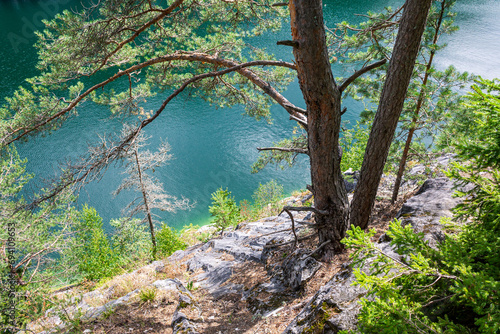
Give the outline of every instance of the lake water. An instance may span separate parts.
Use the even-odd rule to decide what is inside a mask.
[[[155,175],[163,182],[168,193],[179,197],[183,196],[196,203],[194,209],[173,214],[161,214],[162,220],[177,228],[189,223],[202,224],[209,220],[208,208],[211,193],[221,186],[229,188],[237,200],[249,199],[259,184],[274,179],[283,185],[287,193],[305,187],[309,179],[308,163],[302,158],[295,168],[283,171],[270,167],[257,174],[250,174],[250,167],[257,157],[256,147],[265,146],[291,135],[294,125],[280,107],[273,107],[273,125],[242,116],[243,107],[228,109],[216,109],[197,99],[191,99],[184,95],[176,99],[158,120],[147,127],[146,132],[154,136],[151,140],[152,148],[158,145],[160,138],[169,140],[175,158],[166,166],[156,171]],[[0,98],[10,95],[28,77],[35,75],[36,52],[32,45],[35,41],[33,31],[40,28],[42,19],[49,18],[62,9],[77,7],[80,1],[64,0],[26,1],[0,0],[0,36],[3,46],[0,51],[0,71],[2,78],[0,85]],[[470,71],[488,78],[500,77],[500,2],[496,0],[464,0],[457,3],[458,20],[461,30],[448,38],[449,47],[438,56],[437,61],[441,68],[453,64],[461,71]],[[70,118],[61,129],[46,137],[31,138],[29,142],[17,145],[21,155],[28,158],[28,171],[37,174],[29,189],[37,190],[44,180],[52,177],[57,171],[60,162],[69,157],[75,158],[85,151],[88,143],[94,142],[98,134],[121,130],[121,122],[110,118],[106,109],[88,104],[81,108],[79,117]],[[134,194],[126,194],[113,198],[111,194],[119,185],[123,176],[119,168],[112,166],[101,180],[85,186],[80,193],[79,203],[87,203],[96,208],[106,223],[109,219],[121,217],[120,210],[133,198]],[[328,26],[343,20],[356,20],[354,14],[364,13],[369,10],[379,10],[388,5],[397,6],[402,1],[348,1],[332,0],[325,2],[325,16]],[[283,60],[291,60],[290,47],[277,47],[275,41],[289,38],[289,27],[285,26],[282,32],[259,39],[259,43],[266,45]],[[284,95],[298,105],[303,106],[298,85],[295,81],[288,88]],[[347,101],[348,112],[343,119],[354,122],[362,109],[362,105]],[[147,101],[153,110],[162,96]]]

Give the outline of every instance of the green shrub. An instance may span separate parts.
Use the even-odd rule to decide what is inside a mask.
[[[169,256],[176,251],[186,249],[187,245],[181,238],[180,233],[174,230],[166,224],[164,223],[161,228],[156,234],[157,251],[159,256]]]
[[[272,207],[277,207],[279,206],[278,202],[282,199],[284,195],[283,190],[283,186],[279,184],[274,180],[272,180],[264,184],[259,184],[259,187],[255,191],[252,197],[254,201],[254,206],[259,209],[271,204]]]
[[[89,207],[85,205],[79,214],[74,236],[70,242],[70,246],[68,251],[65,255],[68,262],[75,263],[79,273],[83,278],[94,281],[106,277],[110,277],[116,274],[120,271],[118,253],[114,251],[113,247],[104,230],[102,219],[94,208]]]
[[[138,219],[121,218],[119,219],[110,220],[110,224],[113,228],[113,232],[111,238],[113,248],[118,257],[118,261],[121,267],[128,267],[131,265],[137,265],[149,258],[149,252],[151,247],[150,236],[149,232],[146,230],[146,226]]]
[[[139,293],[139,299],[144,303],[151,302],[155,300],[157,296],[157,289],[153,287],[149,287],[142,289]]]
[[[354,128],[342,132],[342,136],[340,140],[340,144],[343,150],[341,164],[341,170],[344,171],[348,170],[350,167],[354,171],[359,171],[361,168],[370,131],[370,129],[358,122]]]
[[[214,218],[212,222],[216,226],[217,230],[223,233],[225,229],[238,223],[240,216],[240,211],[235,201],[231,196],[231,193],[226,189],[219,188],[216,192],[212,193],[212,204],[209,208],[209,212]]]
[[[150,246],[149,233],[139,219],[120,218],[122,219],[114,219],[110,221],[110,224],[113,228],[113,233],[111,238],[113,247],[118,253],[122,254],[126,252],[141,253]]]
[[[252,206],[247,199],[240,202],[240,220],[255,220],[264,217],[278,214],[282,208],[281,201],[284,197],[283,186],[279,184],[274,180],[272,180],[264,184],[259,184],[259,187],[254,192],[252,196],[254,202]]]
[[[248,200],[244,200],[240,201],[239,205],[240,211],[240,217],[241,221],[247,221],[253,219],[255,216],[255,211],[254,207],[250,204]]]

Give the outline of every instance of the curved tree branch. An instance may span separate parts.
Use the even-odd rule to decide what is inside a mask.
[[[308,154],[308,150],[306,149],[294,148],[276,147],[265,147],[263,148],[257,147],[257,150],[260,151],[265,151],[272,150],[286,152],[304,154]]]
[[[176,53],[156,58],[155,58],[139,64],[132,66],[127,69],[118,71],[115,75],[91,87],[77,97],[65,108],[30,128],[21,127],[13,131],[1,140],[7,145],[20,139],[43,126],[55,120],[60,118],[75,108],[82,100],[93,92],[124,76],[127,76],[134,72],[149,66],[161,63],[180,60],[189,61],[204,62],[218,65],[229,68],[229,71],[220,71],[217,76],[236,71],[248,79],[259,87],[293,116],[299,121],[307,122],[304,111],[291,103],[281,94],[269,84],[252,71],[245,68],[252,66],[275,66],[286,67],[295,70],[296,66],[294,64],[282,61],[252,61],[240,64],[234,61],[221,59],[207,54],[199,53]],[[16,137],[6,140],[6,139],[23,130],[25,131]],[[209,75],[208,77],[215,75]]]
[[[246,67],[253,66],[262,61],[255,61],[241,64],[222,70],[205,73],[197,75],[187,80],[164,100],[162,104],[154,114],[144,120],[132,131],[118,142],[110,147],[105,143],[99,146],[97,154],[93,152],[83,163],[75,167],[73,165],[62,180],[51,191],[19,209],[30,209],[34,208],[44,201],[49,200],[65,189],[75,184],[83,184],[89,181],[100,177],[102,173],[106,168],[108,164],[121,156],[122,152],[125,152],[133,142],[141,130],[156,119],[163,111],[169,103],[192,83],[211,77],[217,77],[231,72],[240,71]],[[316,213],[316,209],[312,208]],[[294,208],[289,209],[294,210]]]
[[[103,67],[107,62],[111,56],[115,54],[120,50],[127,44],[131,42],[136,39],[139,35],[151,26],[155,24],[160,21],[168,15],[175,9],[179,7],[185,0],[177,0],[164,10],[158,15],[138,29],[136,30],[134,34],[127,39],[119,43],[115,49],[111,52],[102,60],[101,64],[98,69],[93,72],[95,73]]]
[[[339,87],[339,89],[341,93],[353,82],[359,77],[369,71],[376,68],[381,66],[387,62],[387,58],[377,62],[370,65],[366,66],[361,69],[357,71],[343,82]]]

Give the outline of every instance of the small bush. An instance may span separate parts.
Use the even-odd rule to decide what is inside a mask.
[[[113,233],[111,239],[113,248],[116,254],[118,254],[118,260],[121,267],[128,267],[131,265],[136,265],[148,258],[148,251],[150,247],[150,240],[149,233],[139,219],[120,218],[120,219],[110,220],[110,224],[113,228]]]
[[[114,250],[105,232],[104,232],[102,219],[94,208],[89,207],[85,205],[78,216],[78,220],[74,237],[71,243],[70,248],[67,254],[68,260],[76,264],[78,272],[86,279],[94,281],[105,277],[109,277],[115,275],[120,271],[118,254]]]
[[[274,180],[272,180],[264,184],[259,184],[259,187],[254,192],[252,196],[254,202],[252,206],[247,199],[240,202],[240,220],[245,221],[256,220],[261,218],[278,214],[282,208],[281,201],[284,197],[283,186],[279,184]]]
[[[239,208],[240,206],[240,216],[242,221],[251,220],[255,215],[255,211],[251,204],[250,204],[248,200],[245,199],[245,200],[240,201]]]
[[[212,193],[212,204],[209,208],[210,214],[214,217],[213,222],[217,229],[217,231],[224,232],[224,230],[230,226],[236,225],[240,218],[240,210],[236,204],[235,200],[231,197],[231,193],[226,189],[219,188],[216,192]]]
[[[283,198],[284,194],[283,193],[283,186],[277,183],[274,179],[264,184],[259,184],[259,187],[255,191],[252,197],[254,201],[254,206],[258,208],[262,208],[269,204],[274,205]]]
[[[368,127],[363,126],[359,121],[354,128],[347,130],[343,131],[343,135],[340,140],[340,144],[343,150],[341,162],[341,170],[344,171],[348,170],[350,167],[354,171],[360,170],[361,168],[370,131]]]
[[[204,232],[199,231],[201,226],[193,225],[191,222],[191,224],[184,226],[179,233],[180,238],[188,247],[197,244],[201,242],[204,243],[208,241],[212,236],[212,232],[208,231]]]
[[[157,232],[156,236],[157,250],[158,255],[163,256],[169,256],[176,251],[186,249],[187,245],[182,239],[179,232],[174,230],[166,224],[163,224],[161,229]]]
[[[155,300],[157,295],[157,289],[153,287],[146,287],[139,292],[139,299],[144,303],[150,302]]]
[[[284,197],[283,186],[279,184],[274,180],[272,180],[264,184],[259,184],[259,187],[255,191],[252,197],[254,201],[254,209],[258,217],[267,216],[278,214],[281,209],[280,200]]]

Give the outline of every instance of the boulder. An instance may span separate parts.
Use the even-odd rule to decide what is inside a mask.
[[[343,173],[344,182],[346,189],[347,193],[352,193],[354,190],[357,184],[359,177],[359,172],[357,171],[352,171],[352,169],[349,169]]]
[[[283,306],[284,301],[290,298],[290,294],[279,280],[274,279],[269,282],[258,284],[251,288],[250,290],[243,293],[243,298],[246,300],[248,309],[254,314],[263,315],[271,312]]]
[[[404,203],[397,216],[401,220],[403,225],[411,224],[412,228],[418,233],[424,233],[424,238],[431,247],[435,247],[438,242],[442,242],[444,238],[440,221],[442,217],[452,217],[452,210],[457,204],[461,202],[461,198],[452,197],[454,185],[450,179],[443,177],[440,178],[430,179],[425,182],[414,196]]]
[[[198,308],[193,300],[192,296],[188,291],[188,294],[183,293],[179,293],[179,302],[175,312],[174,313],[172,319],[171,326],[174,334],[196,334],[200,333],[196,330],[195,321],[198,319],[189,319],[181,310],[191,307]]]
[[[171,322],[172,329],[174,334],[199,334],[191,320],[187,318],[185,314],[183,313],[178,309],[174,312],[172,323]]]
[[[291,288],[295,291],[301,290],[305,285],[315,274],[320,268],[321,264],[313,258],[309,256],[310,251],[306,251],[302,249],[297,249],[285,259],[282,265],[283,269],[283,279],[284,285]]]
[[[274,216],[255,222],[240,224],[237,230],[226,233],[223,238],[213,239],[204,244],[182,251],[175,252],[170,258],[171,261],[186,262],[189,272],[197,274],[193,276],[199,286],[209,291],[214,297],[219,298],[225,295],[237,293],[242,294],[244,289],[244,285],[228,283],[233,274],[233,267],[248,261],[260,263],[265,262],[268,249],[264,246],[292,240],[291,231],[283,231],[291,228],[291,222],[288,217]]]

